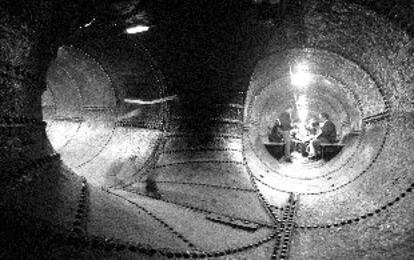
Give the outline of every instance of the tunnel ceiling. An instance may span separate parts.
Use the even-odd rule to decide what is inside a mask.
[[[414,159],[411,152],[414,141],[413,6],[411,1],[167,1],[78,1],[60,4],[47,0],[36,0],[37,4],[6,0],[0,4],[1,84],[0,162],[1,170],[0,218],[7,220],[0,241],[3,255],[33,259],[41,253],[47,258],[88,258],[163,259],[168,258],[315,259],[360,258],[411,259],[414,255],[413,241],[414,233],[413,215]],[[267,128],[272,122],[274,114],[301,96],[306,95],[309,114],[329,109],[338,125],[349,118],[354,125],[339,154],[331,160],[289,165],[272,157],[266,148]],[[305,64],[314,81],[308,88],[299,90],[290,84],[290,73],[297,64]],[[139,16],[151,23],[151,29],[143,34],[125,35],[126,26]],[[125,99],[140,100],[135,105]]]

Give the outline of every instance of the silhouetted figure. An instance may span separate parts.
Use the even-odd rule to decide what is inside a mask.
[[[292,130],[293,129],[291,119],[292,108],[288,107],[285,111],[280,114],[279,117],[280,126],[278,129],[284,139],[285,145],[284,153],[285,161],[290,162],[291,162],[291,154],[290,156],[291,143],[290,130]]]
[[[310,141],[309,148],[309,159],[313,160],[317,159],[316,160],[321,158],[321,144],[328,143],[332,143],[336,142],[337,135],[336,130],[336,128],[332,121],[329,120],[329,115],[326,113],[321,113],[319,116],[321,120],[322,124],[320,133],[315,136],[315,138]]]
[[[279,119],[278,118],[271,129],[268,139],[269,139],[269,142],[279,143],[283,142],[283,137],[279,131],[279,127],[281,126]]]

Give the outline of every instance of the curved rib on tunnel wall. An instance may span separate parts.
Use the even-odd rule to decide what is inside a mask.
[[[166,126],[167,133],[156,140],[162,140],[162,144],[154,160],[157,163],[148,169],[149,174],[145,175],[135,169],[127,169],[128,165],[121,167],[113,167],[113,173],[120,177],[116,184],[120,184],[123,190],[148,193],[168,199],[169,202],[205,212],[233,217],[240,221],[244,220],[271,225],[272,221],[254,190],[248,174],[243,165],[242,148],[242,122],[243,92],[238,92],[228,103],[212,103],[210,108],[222,112],[219,118],[206,118],[215,132],[210,129],[202,129],[197,133],[189,132],[185,122],[192,118],[186,118],[176,113],[181,109],[173,110],[170,125]],[[224,250],[231,246],[235,248],[240,247],[240,239],[257,242],[269,237],[271,233],[267,228],[253,233],[240,232],[239,230],[218,225],[213,228],[210,223],[204,226],[205,215],[203,214],[196,219],[186,223],[183,227],[196,227],[198,232],[190,232],[189,236],[200,246],[209,250]],[[113,162],[118,156],[128,154],[123,151],[116,151],[109,157],[104,157],[105,152],[109,150],[111,143],[105,147],[99,156],[85,166],[74,169],[78,174],[85,175],[92,184],[102,184],[103,180],[97,179],[96,174],[97,170],[105,170],[106,164]],[[151,141],[150,137],[142,135],[140,140],[128,140],[128,134],[121,136],[129,143],[121,145],[127,148],[132,146],[149,151],[144,141]],[[204,233],[207,239],[195,239],[199,232]],[[145,179],[131,177],[131,173],[137,173]],[[115,68],[108,66],[107,71],[118,69],[115,64]],[[116,189],[116,192],[125,196],[124,192]],[[132,129],[136,133],[141,133],[136,129]],[[82,170],[86,166],[90,171]],[[153,247],[160,247],[159,242]],[[114,230],[109,230],[110,235]],[[207,144],[206,139],[210,140]]]
[[[413,145],[412,135],[413,119],[408,112],[412,110],[408,94],[412,92],[407,81],[402,80],[410,71],[408,66],[393,60],[393,50],[398,49],[409,42],[408,37],[371,13],[353,6],[344,8],[339,4],[341,13],[325,15],[311,8],[305,18],[308,37],[306,48],[289,50],[284,54],[272,53],[271,46],[268,57],[259,62],[246,97],[244,121],[249,128],[244,131],[233,126],[237,121],[220,121],[225,127],[216,131],[212,142],[207,145],[200,141],[202,133],[177,133],[166,136],[166,143],[151,177],[151,181],[156,184],[153,192],[171,201],[230,215],[262,222],[270,221],[253,196],[239,193],[254,188],[249,180],[249,173],[255,179],[260,190],[273,206],[280,208],[285,206],[291,192],[301,195],[297,222],[299,232],[292,250],[292,258],[305,258],[309,256],[333,255],[352,256],[353,248],[368,251],[374,248],[369,241],[376,241],[377,234],[385,246],[403,244],[413,227],[409,222],[413,209],[407,194],[413,182],[412,167],[414,160],[409,147]],[[289,67],[300,61],[307,61],[312,74],[329,80],[342,88],[350,102],[346,110],[355,114],[355,120],[363,121],[361,134],[347,146],[341,154],[331,162],[295,175],[269,166],[268,157],[262,144],[256,142],[259,133],[258,124],[261,112],[255,104],[269,84],[288,75]],[[396,226],[392,233],[399,236],[399,241],[390,239],[387,226]],[[135,183],[132,190],[146,191],[142,183]],[[358,245],[353,244],[357,235],[364,240]],[[222,187],[223,191],[212,194],[213,187]],[[358,24],[352,27],[347,24],[349,18]],[[353,37],[362,37],[361,41],[354,41]],[[389,30],[395,32],[394,36],[387,35]],[[322,247],[327,250],[321,252],[315,251]],[[380,225],[381,230],[369,228]],[[339,17],[339,21],[332,21],[333,17]],[[341,231],[342,226],[346,226],[347,230]],[[322,234],[320,239],[314,234]]]
[[[64,46],[59,49],[57,59],[52,63],[48,72],[47,83],[48,89],[43,95],[42,100],[44,117],[47,124],[46,132],[51,143],[56,152],[60,154],[64,164],[80,175],[87,177],[88,181],[96,185],[113,185],[123,180],[132,178],[142,170],[148,160],[154,156],[154,150],[161,133],[158,129],[162,124],[163,106],[154,106],[149,109],[142,108],[137,105],[128,105],[123,102],[123,98],[147,98],[149,92],[158,92],[152,95],[159,95],[160,86],[147,84],[145,91],[140,92],[138,87],[130,84],[137,83],[137,79],[142,81],[149,80],[151,73],[148,59],[140,59],[141,64],[135,67],[136,78],[130,83],[115,81],[108,74],[101,64],[84,51],[73,47]],[[146,120],[148,124],[143,124]]]
[[[407,197],[414,184],[414,157],[411,151],[414,146],[414,121],[412,101],[412,89],[413,72],[409,64],[413,62],[414,58],[405,51],[412,41],[407,35],[374,14],[357,6],[335,3],[331,10],[318,9],[315,3],[307,7],[305,18],[305,30],[307,39],[303,49],[292,49],[281,55],[276,53],[272,54],[272,47],[268,50],[269,56],[258,63],[246,99],[245,120],[251,127],[245,135],[245,148],[248,166],[264,191],[276,193],[282,195],[288,192],[295,192],[301,194],[298,215],[299,234],[291,251],[298,258],[315,255],[328,257],[346,255],[350,248],[369,250],[375,247],[373,243],[380,243],[384,248],[393,249],[399,244],[405,249],[412,248],[409,241],[414,225],[407,220],[413,217],[413,196]],[[290,67],[299,62],[307,62],[311,73],[333,78],[351,90],[355,96],[355,107],[360,107],[363,124],[363,130],[355,145],[348,147],[332,163],[298,174],[281,172],[267,161],[272,159],[264,152],[263,145],[257,141],[258,131],[257,126],[259,112],[255,110],[262,92],[269,87],[269,83],[288,74]],[[333,227],[340,227],[344,225],[349,227],[340,233],[343,239],[338,240],[335,233],[328,230]],[[353,237],[363,237],[363,242],[353,243]],[[399,238],[393,241],[390,237],[398,234]],[[373,231],[368,231],[371,226],[376,226]],[[363,226],[360,222],[369,219]],[[321,253],[321,242],[325,250]],[[401,57],[402,51],[407,56]]]

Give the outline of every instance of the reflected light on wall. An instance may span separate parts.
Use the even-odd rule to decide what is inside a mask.
[[[124,102],[132,104],[146,105],[150,105],[154,104],[163,103],[169,101],[178,99],[177,95],[172,95],[174,96],[169,96],[162,98],[150,100],[144,100],[138,99],[126,98],[125,97]]]
[[[68,131],[67,123],[66,122],[60,123],[62,122],[58,122],[53,124],[53,128],[49,128],[47,132],[48,137],[50,141],[50,142],[55,150],[59,150],[68,140],[71,136],[70,134],[73,134],[72,131]]]
[[[301,122],[305,122],[307,118],[308,114],[308,113],[307,109],[302,109],[298,111],[298,117],[300,121]]]
[[[130,27],[126,29],[126,32],[129,34],[134,34],[144,32],[149,30],[150,28],[149,26],[145,25],[135,25],[137,26]]]
[[[300,122],[305,122],[307,118],[308,113],[307,104],[307,100],[305,95],[300,95],[296,103],[297,107],[298,119],[299,117]]]
[[[302,87],[302,88],[308,86],[308,85],[312,79],[312,75],[308,72],[308,68],[307,68],[306,64],[300,63],[302,64],[297,64],[292,71],[292,69],[290,70],[291,84],[295,86]]]
[[[305,137],[307,132],[305,127],[305,123],[308,117],[308,101],[305,95],[301,95],[296,99],[297,114],[299,121],[297,136],[300,138],[301,138]]]

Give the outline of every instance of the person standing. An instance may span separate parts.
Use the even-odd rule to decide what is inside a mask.
[[[319,117],[320,117],[322,124],[320,134],[316,135],[314,139],[310,141],[309,148],[309,159],[313,160],[317,160],[320,159],[321,149],[321,144],[325,143],[332,143],[336,142],[337,137],[336,128],[332,121],[330,121],[329,116],[329,114],[325,113],[320,113]]]
[[[291,119],[292,108],[290,107],[289,106],[286,110],[279,115],[279,119],[280,125],[278,129],[279,131],[282,135],[285,143],[284,156],[285,161],[290,162],[291,162],[291,157],[290,153],[291,145],[290,130],[292,130],[293,129]]]

